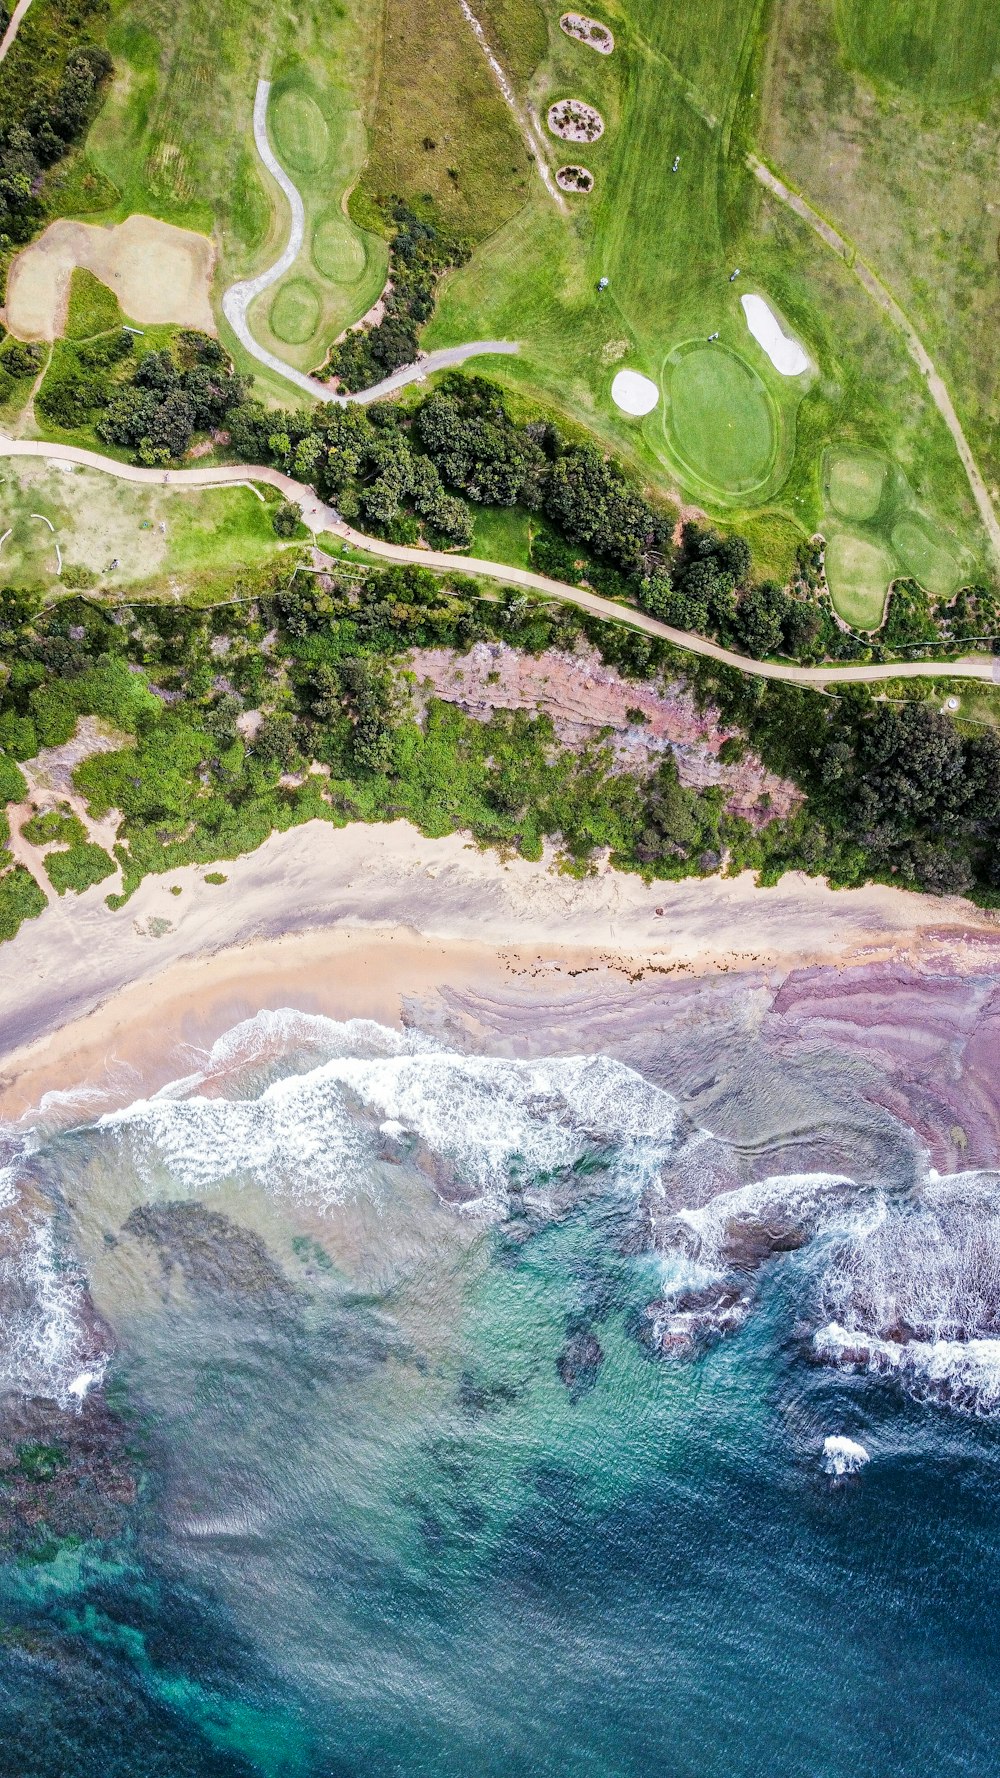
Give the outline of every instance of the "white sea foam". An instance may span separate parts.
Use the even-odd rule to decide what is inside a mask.
[[[870,1454],[862,1444],[844,1435],[831,1435],[824,1438],[822,1464],[826,1473],[837,1478],[856,1473],[870,1461]]]
[[[50,1220],[29,1221],[20,1239],[11,1240],[0,1262],[3,1309],[2,1336],[0,1340],[0,1388],[55,1400],[63,1407],[81,1403],[89,1390],[103,1379],[107,1358],[97,1351],[95,1338],[83,1319],[84,1299],[80,1281],[59,1261]]]
[[[813,1342],[817,1355],[827,1361],[867,1371],[875,1375],[895,1375],[913,1394],[941,1402],[965,1412],[988,1417],[1000,1410],[1000,1339],[975,1337],[962,1341],[948,1339],[893,1341],[831,1323],[818,1331]]]
[[[866,1228],[884,1216],[884,1205],[866,1188],[844,1176],[818,1173],[772,1176],[717,1195],[698,1208],[681,1210],[678,1217],[679,1234],[690,1256],[713,1271],[725,1266],[727,1253],[743,1233],[759,1228],[771,1231],[783,1230],[804,1242],[833,1229],[857,1226],[859,1218]]]
[[[766,353],[779,374],[788,377],[800,375],[809,368],[809,359],[798,340],[785,334],[767,302],[758,294],[745,294],[740,298],[750,332]]]
[[[256,1098],[239,1100],[195,1094],[176,1098],[177,1082],[166,1094],[102,1116],[98,1126],[130,1138],[145,1165],[164,1164],[175,1179],[191,1189],[205,1189],[240,1173],[331,1201],[354,1193],[368,1184],[374,1133],[356,1114],[358,1105],[376,1122],[411,1134],[435,1155],[449,1162],[476,1196],[501,1202],[515,1172],[528,1187],[536,1176],[569,1167],[599,1146],[611,1148],[615,1179],[642,1184],[675,1146],[683,1120],[675,1100],[622,1063],[599,1057],[573,1057],[533,1062],[455,1054],[432,1048],[426,1040],[361,1023],[349,1040],[368,1053],[335,1055],[313,1070],[271,1082]]]

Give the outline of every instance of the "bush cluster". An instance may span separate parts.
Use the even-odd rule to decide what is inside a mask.
[[[463,263],[470,256],[468,246],[428,222],[420,220],[406,204],[397,200],[390,211],[395,227],[390,246],[390,276],[383,298],[384,314],[380,321],[355,329],[331,351],[327,368],[348,391],[366,390],[416,358],[419,328],[433,313],[435,286],[443,271]]]

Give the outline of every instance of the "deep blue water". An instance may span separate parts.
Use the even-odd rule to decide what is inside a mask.
[[[665,1094],[622,1073],[532,1076],[500,1063],[466,1096],[459,1057],[445,1080],[422,1055],[393,1056],[391,1040],[327,1029],[147,1108],[34,1136],[15,1172],[35,1193],[16,1238],[51,1217],[51,1268],[7,1266],[8,1406],[22,1393],[61,1395],[50,1439],[109,1403],[119,1459],[139,1485],[135,1501],[86,1517],[102,1486],[82,1468],[76,1503],[57,1502],[8,1544],[0,1572],[0,1772],[110,1778],[219,1774],[634,1778],[852,1778],[997,1773],[1000,1435],[990,1385],[990,1249],[969,1239],[967,1186],[901,1199],[878,1180],[829,1188],[806,1242],[741,1273],[754,1301],[741,1326],[693,1356],[660,1356],[649,1346],[647,1306],[678,1274],[669,1241],[650,1251],[642,1207],[699,1140]],[[876,1284],[910,1315],[929,1299],[942,1327],[943,1275],[977,1319],[979,1383],[956,1402],[919,1368],[847,1371],[819,1361],[814,1336],[833,1308],[862,1325]],[[863,1444],[870,1461],[840,1479],[824,1469],[824,1439],[835,1433]],[[971,1202],[988,1242],[995,1181],[978,1175]],[[6,1431],[4,1493],[10,1499],[21,1445]],[[780,1186],[781,1204],[800,1205],[814,1186],[793,1177]],[[70,1393],[88,1365],[100,1380]]]

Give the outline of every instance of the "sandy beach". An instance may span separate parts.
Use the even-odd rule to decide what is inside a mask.
[[[578,997],[584,975],[591,1005],[631,982],[728,975],[767,983],[772,996],[793,972],[893,966],[956,978],[991,972],[1000,960],[1000,925],[962,901],[933,899],[883,887],[833,892],[823,882],[790,874],[775,888],[759,889],[751,876],[652,884],[605,868],[580,882],[544,865],[480,851],[460,834],[434,841],[401,823],[335,829],[319,822],[273,836],[256,852],[221,866],[225,883],[207,883],[202,866],[147,879],[123,910],[108,911],[101,886],[57,902],[0,949],[0,1116],[17,1116],[48,1090],[105,1080],[122,1064],[147,1087],[171,1076],[181,1046],[202,1046],[259,1008],[289,1006],[340,1017],[365,1015],[396,1025],[412,1000],[425,1005],[445,988],[493,995],[534,1018]]]

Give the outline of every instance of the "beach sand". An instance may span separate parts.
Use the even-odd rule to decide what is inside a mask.
[[[569,1042],[583,987],[590,1010],[612,1000],[627,1011],[626,984],[727,976],[766,986],[768,1003],[796,971],[893,969],[958,979],[999,973],[1000,924],[961,901],[924,897],[884,887],[832,892],[822,881],[789,874],[776,888],[759,889],[750,875],[651,884],[604,867],[581,881],[562,874],[552,862],[504,861],[458,835],[429,840],[405,822],[336,828],[318,822],[273,836],[256,852],[219,866],[227,881],[210,885],[201,866],[147,879],[123,910],[107,910],[102,886],[58,901],[0,949],[0,1117],[17,1117],[49,1090],[106,1083],[124,1070],[123,1095],[153,1088],[178,1072],[178,1059],[264,1007],[291,1006],[336,1017],[366,1016],[397,1025],[413,1003],[442,1013],[445,992],[506,1007],[508,1024],[532,1022]]]

